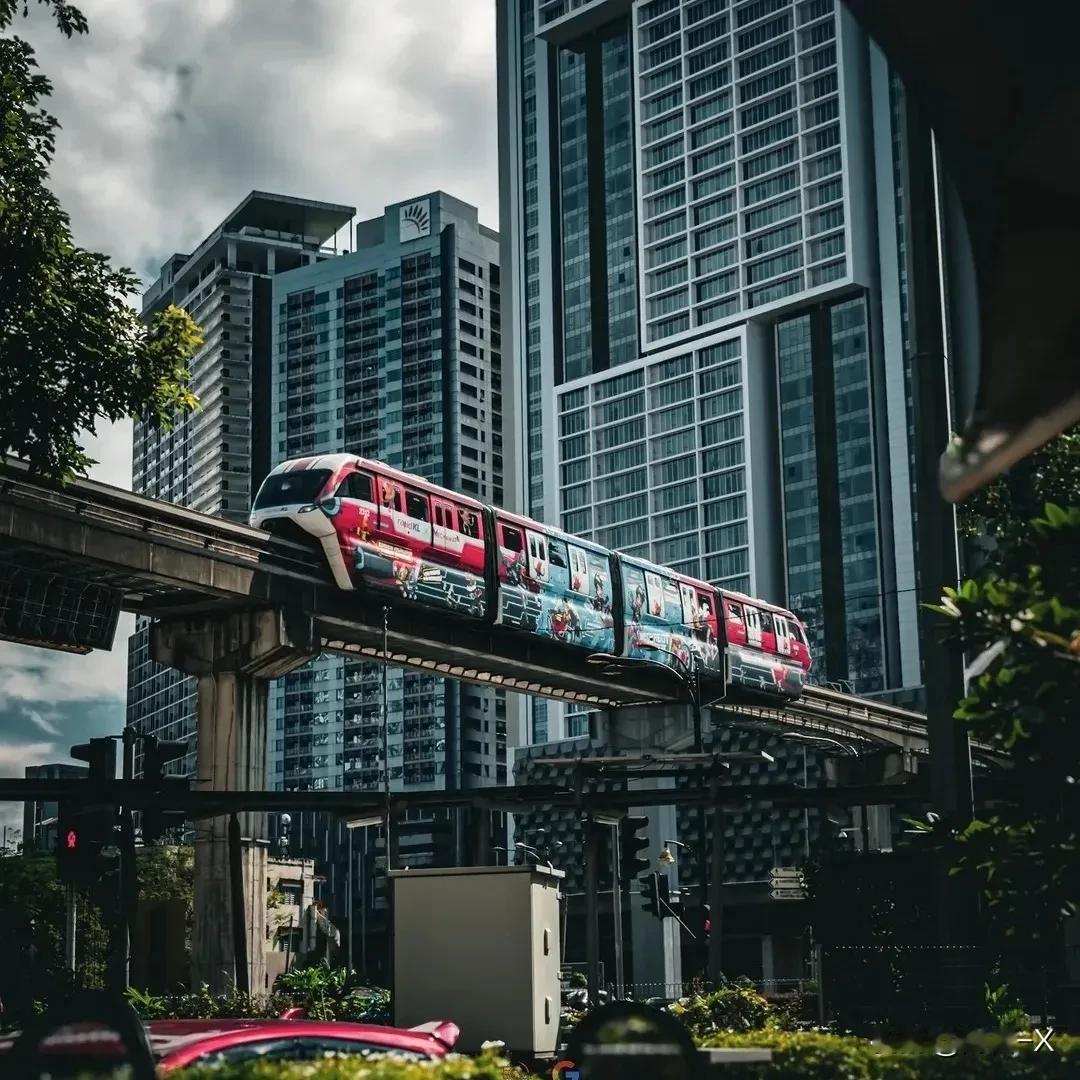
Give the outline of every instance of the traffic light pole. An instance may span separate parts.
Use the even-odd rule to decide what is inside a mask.
[[[596,1008],[599,1003],[600,977],[599,968],[599,932],[598,883],[599,833],[596,824],[591,818],[586,818],[585,869],[586,919],[586,947],[588,998],[589,1008]]]
[[[235,987],[239,992],[250,993],[250,974],[247,959],[247,943],[244,904],[245,894],[244,890],[243,859],[241,832],[238,816],[234,813],[230,816],[228,824],[228,842],[230,889],[230,901],[234,947]]]
[[[625,986],[623,920],[620,837],[619,825],[612,825],[612,903],[613,915],[615,982],[615,997],[621,999],[623,995]]]
[[[714,988],[718,988],[723,977],[723,881],[725,857],[724,814],[719,798],[719,780],[713,779],[710,784],[713,804],[709,812],[711,839],[710,912],[710,930],[708,946],[708,966],[709,978]]]
[[[69,971],[74,975],[76,968],[77,905],[78,905],[76,889],[74,883],[68,883],[66,887],[65,936],[65,964]]]

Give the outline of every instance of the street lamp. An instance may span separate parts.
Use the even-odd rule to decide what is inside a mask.
[[[366,828],[383,823],[382,814],[371,814],[346,820],[344,824],[347,831],[348,841],[348,869],[347,876],[349,948],[348,952],[349,970],[355,970],[354,957],[354,918],[355,898],[353,890],[353,872],[354,868],[353,845],[353,831],[358,828]],[[366,977],[366,892],[367,888],[366,875],[366,858],[362,886],[364,894],[361,905],[361,937],[362,941],[361,958],[363,970]],[[367,852],[367,833],[365,832],[364,850],[365,856]]]
[[[675,864],[676,860],[674,855],[670,849],[674,847],[687,850],[689,853],[692,849],[685,843],[673,840],[663,840],[661,850],[658,857],[658,862],[662,865],[671,865]]]

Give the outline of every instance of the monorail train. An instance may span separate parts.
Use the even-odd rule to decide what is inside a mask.
[[[805,627],[791,612],[598,545],[375,462],[345,453],[291,460],[276,467],[260,487],[250,517],[252,525],[294,538],[315,539],[324,551],[336,584],[343,590],[371,589],[389,591],[418,606],[439,608],[584,650],[696,668],[702,678],[728,679],[732,686],[754,693],[798,697],[812,664]]]

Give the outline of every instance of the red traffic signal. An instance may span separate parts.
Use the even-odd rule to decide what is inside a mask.
[[[67,850],[76,850],[78,846],[78,832],[74,829],[69,829],[65,836],[65,846]]]

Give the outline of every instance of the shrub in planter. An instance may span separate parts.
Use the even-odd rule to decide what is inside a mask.
[[[770,1063],[725,1066],[724,1075],[729,1080],[881,1080],[1052,1080],[1080,1075],[1080,1039],[1068,1036],[1054,1036],[1054,1052],[1035,1052],[1033,1044],[1019,1045],[1002,1035],[977,1033],[963,1040],[942,1040],[933,1045],[910,1044],[891,1046],[855,1037],[818,1032],[786,1032],[767,1030],[744,1033],[720,1032],[703,1041],[706,1046],[772,1048],[774,1058]]]
[[[669,1011],[686,1025],[696,1039],[700,1039],[718,1031],[747,1031],[765,1027],[770,1019],[770,1008],[765,998],[754,989],[732,986],[719,989],[713,992],[684,999],[671,1005]]]
[[[510,1066],[506,1060],[493,1054],[483,1054],[477,1058],[452,1055],[437,1062],[411,1062],[389,1057],[364,1059],[355,1057],[332,1058],[317,1062],[293,1063],[276,1063],[264,1060],[204,1069],[190,1069],[182,1071],[183,1080],[502,1080]]]

